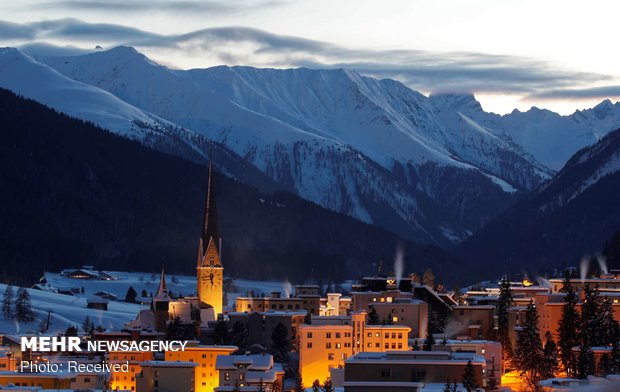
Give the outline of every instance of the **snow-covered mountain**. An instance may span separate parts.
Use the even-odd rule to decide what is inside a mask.
[[[577,264],[582,257],[599,253],[603,248],[605,240],[620,228],[620,205],[617,201],[620,190],[620,128],[610,133],[594,145],[582,149],[572,156],[559,173],[552,179],[509,209],[499,217],[456,248],[457,254],[467,261],[476,262],[480,267],[479,273],[489,276],[510,271],[515,266],[536,273],[543,273],[553,269]]]
[[[387,228],[411,239],[448,245],[466,238],[513,202],[521,191],[532,190],[552,175],[558,164],[579,148],[594,142],[612,128],[620,111],[614,105],[604,114],[602,110],[578,112],[569,118],[549,112],[549,120],[540,119],[535,110],[502,116],[484,112],[472,95],[444,94],[426,97],[396,81],[365,77],[351,70],[267,69],[222,66],[184,71],[170,69],[154,62],[131,47],[119,47],[106,51],[60,57],[34,56],[38,61],[46,64],[72,81],[110,94],[121,102],[139,111],[152,120],[174,124],[169,134],[191,142],[200,137],[214,140],[239,156],[248,166],[259,170],[280,186],[320,205]]]
[[[388,228],[410,238],[446,244],[465,238],[509,204],[517,191],[532,189],[552,173],[511,140],[488,131],[463,114],[441,108],[428,98],[393,80],[379,80],[362,76],[350,70],[320,70],[300,69],[280,70],[245,67],[218,67],[186,71],[172,70],[157,64],[132,48],[120,47],[111,50],[78,56],[40,58],[46,63],[71,79],[104,89],[134,106],[222,143],[285,187],[318,204]]]
[[[0,48],[0,86],[27,98],[35,100],[58,111],[82,120],[91,122],[102,128],[162,151],[180,155],[195,161],[204,161],[208,159],[209,140],[203,135],[195,133],[127,103],[114,95],[98,87],[71,79],[15,48]],[[219,144],[210,147],[215,149],[218,156],[218,168],[230,176],[255,185],[262,184],[267,189],[274,189],[276,185],[254,168]]]
[[[503,116],[484,112],[472,95],[452,94],[430,97],[439,107],[455,110],[467,116],[485,129],[500,137],[508,137],[546,166],[554,170],[560,170],[570,157],[581,148],[595,144],[600,139],[611,131],[620,127],[620,102],[614,104],[608,99],[593,108],[579,111],[567,116],[563,116],[551,111],[534,107],[526,112],[515,110],[511,113]]]

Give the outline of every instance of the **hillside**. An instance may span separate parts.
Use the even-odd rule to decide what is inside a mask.
[[[206,168],[198,164],[146,148],[140,144],[114,135],[92,125],[55,112],[35,102],[18,97],[6,90],[0,90],[0,120],[2,141],[0,148],[0,222],[0,276],[2,280],[33,281],[44,272],[85,263],[108,269],[158,271],[164,264],[169,271],[192,274],[194,270],[203,199],[206,191]],[[218,174],[216,184],[221,230],[224,239],[223,256],[227,274],[236,277],[275,279],[287,277],[293,281],[309,277],[338,280],[375,271],[371,264],[383,259],[390,266],[398,242],[405,246],[407,270],[420,271],[429,266],[441,272],[442,280],[452,282],[460,273],[457,260],[437,247],[416,245],[386,231],[330,211],[288,193],[277,193],[267,196],[237,181]]]
[[[470,265],[475,265],[483,276],[516,270],[514,266],[537,274],[555,268],[578,264],[581,257],[602,252],[606,241],[620,228],[620,205],[617,198],[620,193],[620,130],[616,130],[591,147],[584,148],[575,154],[555,177],[529,196],[511,208],[468,240],[457,247],[455,253]],[[611,268],[619,268],[618,258],[610,256]]]

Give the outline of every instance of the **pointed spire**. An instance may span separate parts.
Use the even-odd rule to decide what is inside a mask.
[[[210,240],[212,239],[217,246],[220,238],[219,229],[217,221],[217,213],[215,205],[215,197],[213,181],[212,156],[212,151],[210,147],[209,158],[208,181],[208,186],[204,209],[204,214],[202,231],[201,235],[202,253],[206,253]]]
[[[162,293],[167,293],[167,289],[165,277],[165,274],[163,266],[162,267],[161,275],[160,279],[160,283],[159,288],[157,293],[158,295]]]

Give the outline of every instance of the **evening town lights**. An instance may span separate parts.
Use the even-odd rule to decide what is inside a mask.
[[[88,341],[86,351],[104,352],[115,351],[148,351],[152,352],[167,351],[184,351],[187,341],[174,340],[170,341],[107,341]],[[64,351],[84,351],[80,346],[81,341],[80,337],[21,337],[21,351],[31,350],[41,352]]]

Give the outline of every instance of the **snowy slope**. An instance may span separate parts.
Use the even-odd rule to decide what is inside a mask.
[[[514,141],[537,160],[553,170],[559,170],[575,152],[586,146],[592,145],[611,131],[620,127],[620,102],[613,104],[608,100],[602,102],[594,108],[575,112],[567,116],[563,116],[551,111],[534,107],[526,112],[516,110],[509,114],[502,116],[484,112],[480,106],[471,95],[461,94],[447,94],[430,97],[440,107],[458,111],[469,118],[479,126],[500,137],[506,137]]]
[[[443,119],[447,117],[431,100],[395,81],[368,78],[348,70],[315,70],[305,69],[279,70],[244,67],[219,67],[187,71],[171,70],[155,63],[131,48],[119,48],[80,56],[40,58],[45,62],[70,78],[104,89],[132,105],[220,142],[283,186],[320,205],[385,227],[418,241],[451,242],[466,237],[507,204],[515,190],[531,189],[549,176],[549,171],[510,140],[482,130],[459,118],[460,127],[447,126]],[[490,196],[485,201],[462,186],[477,183],[477,192]],[[478,215],[464,216],[466,210],[477,211]],[[447,178],[457,182],[445,184]]]

